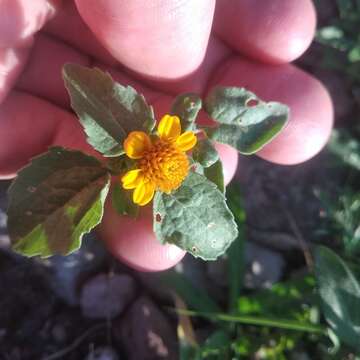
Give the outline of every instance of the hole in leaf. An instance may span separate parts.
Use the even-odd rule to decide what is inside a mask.
[[[191,252],[196,252],[197,250],[197,249],[194,245],[191,250],[193,251]]]
[[[246,106],[249,107],[254,107],[258,105],[259,103],[259,101],[255,99],[250,99],[246,102]]]
[[[155,217],[156,222],[161,222],[162,218],[160,214],[158,212]]]

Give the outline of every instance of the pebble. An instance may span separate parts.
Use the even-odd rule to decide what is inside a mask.
[[[281,280],[285,263],[283,256],[281,254],[254,243],[247,242],[245,245],[245,259],[246,263],[245,282],[245,286],[252,289],[263,288],[269,288],[273,284]]]
[[[45,259],[38,259],[37,261],[48,268],[48,281],[54,292],[71,307],[79,304],[79,290],[84,279],[99,269],[105,259],[106,259],[107,253],[102,242],[97,237],[94,232],[93,232],[84,236],[80,249],[73,253],[67,256],[55,256]]]
[[[123,274],[116,274],[112,275],[104,274],[99,274],[85,283],[81,291],[80,302],[83,315],[88,318],[95,319],[102,319],[113,318],[121,314],[128,304],[134,299],[136,292],[136,285],[134,280],[130,276]]]
[[[100,347],[89,353],[85,359],[86,360],[118,360],[120,359],[116,352],[110,347]]]
[[[123,318],[119,318],[113,325],[115,329],[114,331],[115,337],[121,344],[126,351],[128,360],[154,360],[159,359],[174,360],[178,360],[178,344],[176,332],[167,318],[161,311],[148,297],[142,296],[134,302]]]

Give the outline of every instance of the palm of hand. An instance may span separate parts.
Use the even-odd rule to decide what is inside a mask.
[[[265,4],[260,0],[218,1],[214,15],[215,1],[201,0],[195,2],[177,1],[147,1],[75,0],[82,17],[81,18],[72,0],[48,1],[6,0],[0,3],[0,178],[10,178],[32,157],[46,150],[47,146],[58,145],[95,153],[86,142],[80,125],[71,111],[68,97],[61,78],[61,68],[65,61],[99,67],[110,72],[117,81],[131,85],[141,92],[154,107],[157,117],[167,113],[174,96],[181,92],[192,91],[203,94],[215,84],[245,86],[267,100],[281,101],[289,105],[291,110],[290,124],[281,135],[258,154],[265,159],[282,164],[295,164],[306,160],[318,152],[326,143],[332,127],[332,106],[328,94],[319,82],[287,62],[299,57],[312,40],[315,24],[314,10],[310,0],[292,2],[277,0]],[[153,236],[150,213],[146,209],[137,221],[117,217],[108,207],[100,232],[104,240],[115,255],[134,267],[147,270],[158,270],[173,266],[185,254],[174,245],[161,246]],[[236,169],[237,153],[227,146],[218,146],[223,161],[226,180],[230,181]]]

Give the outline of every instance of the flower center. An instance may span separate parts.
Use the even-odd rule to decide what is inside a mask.
[[[146,179],[155,183],[156,187],[162,191],[168,193],[179,187],[188,174],[189,168],[189,162],[187,156],[176,148],[172,143],[159,139],[152,146],[144,155],[142,159],[138,162]]]

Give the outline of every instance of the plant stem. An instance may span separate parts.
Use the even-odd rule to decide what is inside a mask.
[[[263,317],[234,315],[230,315],[221,313],[211,313],[191,311],[187,310],[183,310],[177,309],[176,311],[182,314],[195,317],[198,316],[208,318],[214,320],[237,323],[246,324],[246,325],[265,326],[279,328],[290,330],[302,331],[307,332],[320,334],[327,335],[326,328],[322,326],[309,323],[303,323],[291,320],[281,319],[275,319]]]

